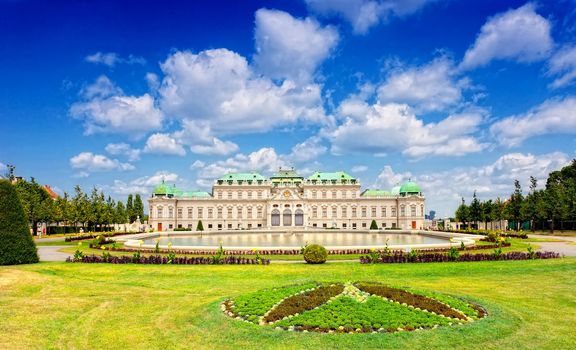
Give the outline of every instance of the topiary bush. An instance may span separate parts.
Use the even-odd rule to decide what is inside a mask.
[[[5,180],[0,180],[0,265],[9,265],[35,263],[39,261],[37,249],[33,240],[23,208],[13,184]]]
[[[370,230],[377,230],[378,228],[378,226],[375,220],[372,220],[370,227]]]
[[[328,254],[327,250],[322,246],[317,244],[313,244],[307,246],[304,250],[303,254],[305,262],[312,264],[321,264],[326,262]]]

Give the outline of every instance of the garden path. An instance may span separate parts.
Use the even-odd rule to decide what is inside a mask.
[[[529,238],[550,239],[556,239],[564,241],[562,242],[534,242],[541,247],[537,250],[546,251],[551,251],[567,256],[576,256],[576,237],[564,236],[542,235],[535,235],[529,234],[528,236]]]
[[[64,261],[71,255],[68,253],[59,252],[59,250],[70,246],[38,246],[38,254],[41,261]]]

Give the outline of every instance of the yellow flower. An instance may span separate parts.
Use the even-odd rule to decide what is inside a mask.
[[[101,249],[104,250],[107,248],[105,246],[101,246]]]
[[[223,244],[223,240],[220,240],[219,244],[220,243],[221,246]]]
[[[172,246],[172,242],[169,242],[168,244],[168,248],[171,248]]]

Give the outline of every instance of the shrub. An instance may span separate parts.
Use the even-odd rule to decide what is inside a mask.
[[[370,230],[377,230],[378,228],[378,226],[375,220],[372,220],[370,227]]]
[[[304,259],[307,263],[312,264],[321,264],[326,262],[328,253],[326,249],[322,246],[317,244],[313,244],[308,246],[304,250]]]
[[[203,225],[201,220],[199,220],[196,228],[196,231],[204,231]]]
[[[9,182],[5,180],[0,180],[0,265],[9,265],[35,263],[39,261],[37,250],[29,229],[27,219],[16,191],[13,185]]]

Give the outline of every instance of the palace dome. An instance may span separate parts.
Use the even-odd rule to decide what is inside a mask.
[[[399,192],[401,194],[418,194],[422,192],[420,186],[416,183],[410,180],[401,185]]]

